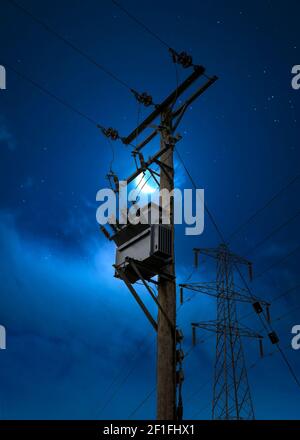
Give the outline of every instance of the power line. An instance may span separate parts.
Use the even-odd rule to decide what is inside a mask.
[[[170,49],[170,45],[165,41],[156,33],[153,31],[146,25],[131,13],[123,6],[115,0],[111,0],[113,4],[121,10],[131,19],[141,27],[147,32],[151,35],[162,44],[169,49]]]
[[[204,206],[205,210],[209,216],[209,217],[215,228],[222,242],[225,242],[224,236],[216,222],[213,215],[205,202],[204,201]],[[175,146],[175,150],[180,161],[193,186],[194,186],[194,189],[197,189],[197,186],[193,178],[187,168],[177,148]]]
[[[233,232],[229,238],[230,240],[257,216],[273,203],[278,197],[299,179],[300,173],[290,181],[268,201],[264,206],[259,209],[252,215],[241,225]],[[249,253],[251,253],[265,242],[272,236],[296,218],[300,213],[299,211],[289,219],[274,230],[266,237],[258,243],[255,247],[251,249]],[[276,346],[276,350],[278,350],[296,384],[300,387],[300,383],[286,355],[278,343]],[[297,252],[300,247],[299,245],[297,248],[292,251],[287,255],[285,257],[274,263],[262,272],[255,276],[255,280],[256,279],[267,273],[267,272],[283,262],[296,252]],[[284,296],[293,289],[289,289],[288,291],[284,293],[279,295],[276,299]],[[240,275],[246,285],[249,292],[251,292],[241,272]],[[266,325],[262,321],[262,319],[259,314],[260,319],[263,324],[264,329],[266,329]]]
[[[275,348],[275,350],[269,352],[262,357],[259,357],[254,363],[250,365],[249,369],[251,369],[257,366],[259,362],[260,361],[267,357],[270,357],[277,353],[278,352]],[[290,344],[286,346],[285,345],[284,350],[291,348]]]
[[[128,419],[129,419],[146,403],[150,398],[156,390],[156,386],[155,386],[138,405],[130,414],[127,418]],[[189,350],[186,353],[185,358],[189,355],[194,348],[194,346],[191,346]],[[180,304],[176,311],[179,313],[181,309],[181,308],[184,303],[182,304]],[[126,376],[126,379],[124,383],[122,384],[124,384],[132,372],[133,370],[132,368],[130,374]],[[120,385],[119,388],[120,390]],[[179,312],[178,311],[179,309]]]
[[[271,302],[274,302],[283,297],[288,295],[291,292],[296,289],[300,287],[300,284],[297,284],[297,285],[280,294],[272,299]]]
[[[150,398],[154,393],[156,391],[156,387],[154,387],[138,405],[130,414],[127,418],[127,419],[131,419],[133,415],[135,415],[138,411]],[[207,386],[209,382],[206,381],[201,387],[197,389],[197,391],[192,393],[185,402],[187,403],[188,402],[198,394],[202,391],[201,390]],[[185,356],[185,358],[187,357],[194,348],[194,346],[192,346],[187,352]]]
[[[283,359],[287,366],[290,373],[295,381],[298,385],[299,387],[299,381],[287,357],[283,350],[280,346],[276,345],[276,349],[272,352],[269,354],[271,355],[279,351]],[[294,290],[300,286],[300,285],[297,285],[280,294],[272,300],[271,301],[273,302],[288,294],[293,290]],[[294,308],[288,312],[285,313],[278,318],[274,320],[277,321],[281,319],[300,307],[300,306],[295,308]],[[210,335],[202,340],[201,342],[204,342],[209,339],[213,337],[213,335]],[[242,317],[241,321],[252,315],[252,313],[248,313],[248,314]],[[250,368],[254,367],[257,363],[259,361],[256,361]]]
[[[270,303],[272,304],[281,298],[288,295],[289,294],[294,290],[295,290],[300,287],[300,284],[297,284],[297,285],[291,288],[290,288],[282,293],[281,292],[278,296],[274,296],[276,297],[270,299]],[[241,318],[241,321],[251,316],[253,316],[254,312],[249,312],[251,313],[248,313]]]
[[[47,89],[38,83],[27,76],[18,71],[11,66],[6,63],[6,67],[7,67],[24,80],[28,82],[41,91],[59,103],[75,113],[80,116],[87,120],[94,125],[99,125],[95,120],[79,110],[67,102],[51,92]],[[134,369],[136,365],[134,365],[128,372],[126,376],[123,380],[119,386],[119,388],[124,384]],[[114,397],[116,392],[111,397],[100,410],[103,411],[108,405]],[[109,390],[118,379],[120,375],[118,375],[116,379],[114,379],[108,388]],[[113,156],[115,151],[112,150]],[[142,341],[141,345],[142,347],[142,343],[145,341]]]
[[[66,39],[60,35],[46,24],[40,20],[35,17],[35,16],[12,0],[8,0],[13,4],[27,14],[37,22],[46,28],[50,32],[54,34],[58,38],[63,41],[72,48],[87,59],[105,72],[117,81],[129,89],[131,88],[125,83],[105,68],[83,52]],[[55,99],[59,102],[91,122],[97,124],[92,119],[72,106],[55,95],[28,78],[22,76],[45,93]],[[159,36],[154,33],[146,26],[129,13],[116,2],[112,0],[114,4],[115,4],[122,9],[133,19],[162,43],[168,46]],[[221,237],[223,237],[213,217],[207,207],[205,208],[209,215],[216,229]],[[21,76],[16,70],[12,69]],[[186,169],[187,173],[189,171]],[[190,175],[191,181],[192,179]],[[113,156],[114,158],[114,151]]]
[[[282,351],[278,343],[276,346],[281,355],[298,387],[300,388],[300,383],[292,367],[287,358]],[[248,292],[252,299],[254,300],[255,298],[247,282],[238,265],[234,263],[234,265]],[[269,334],[268,326],[272,332],[273,330],[267,320],[264,311],[263,314],[264,320],[260,313],[258,316],[263,326],[263,327],[267,334]],[[225,243],[224,237],[221,231],[209,210],[208,210],[206,206],[206,210],[209,216],[212,221],[217,232],[223,243]],[[175,147],[175,150],[186,172],[189,177],[191,182],[195,189],[197,188],[195,182],[183,161],[181,157],[178,153],[178,151]],[[265,273],[276,265],[282,262],[283,260],[274,264],[266,270],[257,276],[255,277],[257,278]],[[284,260],[297,251],[300,246],[283,259]],[[292,180],[295,181],[300,176],[300,175]]]
[[[112,154],[112,157],[109,168],[109,171],[112,172],[112,168],[114,163],[115,157],[115,153],[114,146],[110,139],[108,137],[107,140],[109,144]]]
[[[287,357],[280,346],[278,342],[276,345],[276,349],[280,354],[290,373],[298,387],[300,388],[300,383],[298,378],[292,366]],[[267,324],[267,326],[262,319],[263,318],[259,315],[258,315],[263,325],[263,327],[266,331],[268,333],[267,327],[268,325],[271,331],[273,331],[272,328],[268,322],[268,320],[266,320]]]
[[[121,387],[126,383],[130,376],[133,372],[137,365],[135,362],[129,369],[124,377],[113,393],[110,397],[98,411],[97,409],[98,417],[111,402],[116,396]],[[138,410],[151,396],[155,391],[156,387],[151,393],[151,394],[146,396],[146,397],[138,406],[128,417],[128,419],[131,418],[134,413],[138,411]],[[151,341],[149,341],[141,352],[135,356],[134,356],[133,360],[135,360],[143,354],[146,350],[148,348],[154,344],[150,344]],[[122,370],[120,375],[119,373],[116,378],[112,380],[112,381],[107,391],[112,388],[113,385],[117,383],[123,371]],[[143,340],[140,345],[138,351],[142,348],[144,344],[144,340]],[[179,309],[181,306],[180,304]],[[190,349],[189,352],[191,351]]]
[[[197,411],[192,415],[192,419],[196,417],[200,414],[212,404],[210,402],[204,406],[198,411]]]
[[[88,121],[95,126],[99,125],[97,121],[96,121],[91,117],[87,115],[66,101],[56,95],[52,92],[47,89],[46,88],[22,73],[6,63],[5,62],[6,67],[7,67],[17,75],[21,78],[29,83],[41,91],[45,94],[49,96],[56,101],[67,108]]]
[[[271,356],[278,351],[279,351],[281,355],[289,369],[290,373],[294,379],[296,383],[300,386],[299,380],[298,379],[283,349],[278,345],[276,345],[276,350],[273,351],[267,354],[266,356]],[[300,305],[285,313],[274,320],[277,321],[278,321],[284,317],[285,317],[292,313],[296,310],[300,308]],[[258,361],[257,361],[252,364],[250,368],[252,368],[257,365]],[[290,345],[284,348],[290,348]]]
[[[133,415],[135,415],[138,411],[150,398],[154,393],[156,391],[156,387],[154,387],[140,403],[130,414],[127,418],[127,419],[131,419]]]
[[[283,223],[276,228],[269,234],[263,239],[260,241],[252,248],[246,253],[247,256],[252,253],[259,247],[267,241],[274,235],[278,232],[285,227],[294,220],[300,215],[300,211],[298,211],[298,212]]]
[[[282,348],[277,345],[276,344],[276,349],[268,355],[272,355],[278,351],[279,351],[283,359],[287,366],[289,371],[296,383],[300,386],[299,381],[287,357]],[[297,288],[300,287],[300,284],[297,285],[280,294],[271,300],[272,303],[284,296],[285,296]],[[285,313],[274,320],[277,321],[281,319],[291,313],[295,311],[293,310],[299,309],[300,305],[299,307],[294,308],[288,312]],[[242,316],[240,320],[242,321],[252,315],[253,314],[252,312]],[[210,335],[209,337],[203,338],[201,342],[204,342],[213,337],[215,335]],[[253,364],[252,364],[250,368],[252,368],[256,365],[258,361],[257,361]]]
[[[178,90],[179,76],[177,66],[178,63],[183,65],[183,67],[191,67],[191,66],[195,67],[192,62],[192,57],[187,54],[188,53],[183,52],[179,55],[170,45],[155,32],[151,29],[144,23],[134,15],[126,8],[117,1],[115,0],[111,0],[113,4],[129,17],[132,20],[142,28],[149,34],[158,41],[165,47],[166,47],[171,54],[172,54],[173,62],[175,65],[175,75],[177,87]],[[188,66],[182,62],[178,61],[180,56],[187,57],[189,58],[189,62]],[[172,105],[171,106],[171,110],[175,106],[177,99],[177,94]],[[203,76],[209,79],[209,76],[204,73],[203,72]],[[174,59],[174,54],[177,59]]]
[[[275,318],[274,322],[279,321],[292,313],[296,310],[298,310],[300,307],[300,305],[299,305],[295,307],[294,307],[286,312],[280,316],[276,318]]]
[[[254,277],[254,279],[256,279],[264,275],[272,269],[278,265],[281,264],[286,261],[286,260],[300,249],[300,245],[286,255],[284,257],[270,265],[267,269],[264,270]]]
[[[283,193],[291,186],[300,178],[300,173],[299,173],[282,188],[267,201],[262,207],[258,209],[246,220],[241,224],[232,232],[227,241],[228,242],[232,241],[233,237],[234,237],[246,226],[251,222],[253,221],[256,216],[260,214],[268,207]]]
[[[18,3],[13,0],[6,0],[20,10],[41,26],[47,31],[52,34],[61,41],[71,48],[80,55],[94,65],[105,73],[120,84],[125,87],[131,91],[133,90],[129,85],[104,66],[96,61],[96,60],[79,48],[74,44],[55,30],[42,20],[36,16],[27,9]]]
[[[109,398],[108,399],[102,406],[98,411],[97,409],[98,417],[102,413],[115,397],[116,396],[120,389],[126,382],[134,370],[137,366],[135,362],[128,370],[126,374],[120,383]],[[142,341],[140,345],[140,348],[145,348],[138,355],[134,356],[134,360],[141,355],[148,349],[150,345],[150,341],[145,345],[143,347],[144,341]],[[112,381],[111,387],[115,383],[116,383],[120,375],[118,375],[116,379]]]
[[[169,53],[171,53],[174,64],[181,64],[185,68],[191,67],[195,68],[196,67],[193,63],[191,56],[185,52],[178,53],[162,38],[148,26],[130,12],[125,7],[115,0],[111,0],[114,5],[122,11],[132,20],[142,28],[149,34],[158,41],[165,47],[168,49]],[[203,76],[210,80],[210,77],[203,72]],[[178,73],[176,69],[176,80],[178,83]],[[177,98],[175,97],[175,103]]]
[[[300,388],[300,384],[298,378],[295,373],[293,368],[291,364],[283,350],[279,345],[276,345],[276,347],[288,368],[291,374],[295,381],[298,385]]]
[[[296,383],[299,388],[300,388],[300,383],[288,359],[287,359],[278,343],[277,342],[276,347],[276,348],[280,353],[288,369]],[[263,319],[260,313],[258,316],[259,318],[263,326],[263,327],[267,334],[269,334],[269,332],[268,327],[272,333],[273,330],[265,315],[264,311],[262,314],[265,320],[265,322]],[[237,268],[240,276],[243,281],[244,284],[251,297],[254,299],[254,297],[251,290],[246,281],[245,278],[240,270],[236,264]]]
[[[205,388],[206,388],[208,384],[211,384],[209,383],[211,382],[207,381],[198,388],[197,389],[197,390],[192,392],[188,397],[189,398],[185,399],[185,404],[189,403],[193,399]]]

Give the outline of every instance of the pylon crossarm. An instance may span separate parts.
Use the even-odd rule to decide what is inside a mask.
[[[242,336],[259,339],[263,339],[263,336],[256,332],[245,326],[230,325],[226,325],[222,322],[213,320],[211,321],[202,322],[196,323],[191,323],[192,327],[206,330],[211,331],[216,333],[227,334],[237,335]]]
[[[263,339],[263,336],[259,333],[255,331],[250,328],[243,325],[240,325],[237,327],[240,335],[243,336],[244,336],[257,339]]]
[[[215,258],[219,258],[222,253],[227,256],[231,263],[236,264],[243,264],[247,265],[252,263],[251,262],[245,258],[238,255],[229,251],[229,250],[226,244],[222,244],[217,248],[194,248],[193,251],[195,253],[204,255],[209,256]]]
[[[220,289],[215,282],[211,282],[201,283],[196,282],[192,283],[188,283],[180,284],[179,287],[185,289],[201,293],[218,298],[222,298],[226,299],[228,296],[228,292],[224,290],[224,292],[220,291]],[[257,297],[253,296],[249,296],[246,289],[243,289],[236,286],[234,291],[230,291],[230,297],[235,300],[241,302],[251,303],[258,302],[263,305],[269,306],[269,303]]]
[[[217,249],[209,248],[193,248],[193,252],[197,255],[201,255],[200,254],[208,256],[215,258],[216,258],[218,254]]]

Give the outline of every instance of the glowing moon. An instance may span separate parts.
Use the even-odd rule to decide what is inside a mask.
[[[150,179],[149,178],[149,174],[147,173],[144,175],[140,174],[135,180],[136,189],[142,193],[143,194],[151,194],[155,192],[156,190],[156,188],[150,185],[152,184],[148,183],[152,180]]]

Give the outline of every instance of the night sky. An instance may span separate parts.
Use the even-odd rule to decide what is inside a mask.
[[[1,0],[0,62],[7,70],[7,90],[0,90],[0,289],[0,323],[7,329],[7,350],[0,350],[0,418],[95,419],[155,418],[155,334],[123,283],[113,277],[114,245],[101,236],[96,219],[96,192],[107,185],[105,177],[114,156],[112,167],[123,178],[135,169],[129,148],[116,141],[112,147],[92,122],[62,105],[16,74],[21,73],[99,123],[116,128],[126,136],[149,111],[140,107],[127,89],[88,61],[7,0]],[[185,50],[192,54],[196,63],[204,65],[209,75],[218,75],[220,79],[188,110],[178,131],[184,137],[177,147],[199,188],[204,188],[206,202],[226,238],[277,193],[288,185],[273,202],[235,235],[230,243],[232,250],[253,260],[254,270],[253,293],[270,301],[290,289],[289,293],[275,300],[271,308],[273,324],[281,339],[281,345],[295,372],[300,378],[300,351],[291,350],[291,327],[300,323],[299,278],[300,239],[299,232],[299,144],[300,92],[291,88],[291,67],[300,63],[299,22],[300,4],[296,1],[147,1],[123,0],[125,7],[178,51]],[[166,48],[108,0],[18,1],[29,11],[136,90],[151,93],[155,102],[160,102],[176,85],[175,68]],[[265,337],[265,358],[260,361],[257,342],[245,339],[244,346],[256,418],[299,418],[300,390],[280,356]],[[215,340],[204,333],[198,337],[207,339],[190,353],[185,362],[184,409],[186,418],[210,418]],[[178,282],[183,281],[192,270],[192,247],[215,247],[221,242],[210,220],[206,215],[204,234],[194,238],[185,236],[182,227],[176,228],[176,257]],[[200,294],[180,308],[178,322],[185,335],[184,350],[191,346],[190,322],[215,319],[215,300]],[[200,270],[191,280],[212,281],[215,275],[213,263],[202,259]],[[176,182],[178,187],[191,188],[191,184],[176,157]],[[242,323],[258,331],[262,325],[253,313]],[[252,311],[251,304],[239,308],[240,316]],[[178,66],[179,79],[183,80],[189,72]],[[148,397],[145,403],[132,415],[141,402]]]

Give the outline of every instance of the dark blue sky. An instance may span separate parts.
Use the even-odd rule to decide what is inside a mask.
[[[95,218],[97,190],[107,185],[104,178],[112,158],[110,146],[94,126],[37,89],[7,68],[7,90],[0,92],[0,253],[0,323],[7,327],[7,350],[0,351],[0,418],[126,418],[155,387],[155,335],[126,289],[113,275],[114,248],[99,233]],[[206,201],[226,237],[299,173],[299,144],[300,92],[291,88],[291,67],[300,63],[299,22],[300,4],[296,1],[156,1],[148,3],[129,0],[123,4],[177,50],[190,50],[196,62],[205,66],[208,73],[219,75],[219,81],[189,109],[179,131],[184,136],[178,147],[199,188],[204,188]],[[138,121],[138,106],[128,90],[91,64],[6,0],[1,0],[1,65],[13,67],[103,125],[116,127],[125,136]],[[147,90],[157,103],[176,86],[175,70],[165,47],[134,23],[108,0],[20,1],[27,9],[137,90]],[[256,418],[299,418],[300,392],[278,353],[259,361],[256,343],[245,340],[245,349]],[[215,342],[212,337],[196,348],[185,360],[185,418],[209,418]],[[234,238],[231,249],[243,255],[279,226],[299,212],[300,183],[298,179]],[[298,216],[248,256],[254,261],[254,274],[259,274],[300,246]],[[299,284],[299,255],[298,251],[253,281],[253,293],[269,300]],[[290,350],[291,326],[300,324],[298,288],[272,304],[272,315],[286,354],[296,372],[300,373],[300,352]],[[186,237],[178,227],[176,239],[176,255],[178,282],[189,273],[192,262],[191,248],[195,246],[215,247],[219,244],[218,236],[206,216],[204,233],[196,238]],[[198,297],[181,308],[178,319],[186,335],[185,348],[190,347],[190,322],[215,318],[215,302],[205,297]],[[114,170],[125,177],[133,167],[129,149],[116,142]],[[155,398],[153,393],[133,417],[155,418]],[[206,262],[197,278],[213,280],[213,267]],[[176,163],[178,185],[187,188],[191,186],[180,166]],[[261,325],[254,315],[244,323],[258,330]],[[265,351],[270,354],[274,349],[266,339]],[[180,79],[188,73],[179,69]]]

